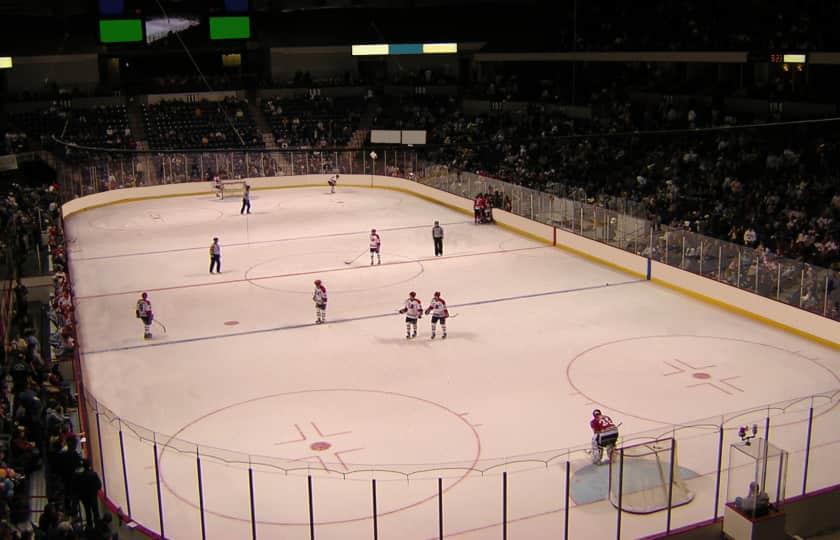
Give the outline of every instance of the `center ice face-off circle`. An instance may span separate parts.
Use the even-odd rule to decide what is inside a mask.
[[[360,267],[348,266],[343,263],[341,254],[333,251],[301,253],[299,257],[279,257],[254,265],[246,271],[245,278],[253,285],[266,289],[283,292],[309,294],[308,289],[303,292],[299,286],[299,277],[314,275],[324,279],[330,293],[343,292],[366,291],[378,289],[410,282],[424,273],[423,263],[390,252],[384,263],[366,271],[367,265]],[[366,262],[367,250],[360,260]],[[386,264],[390,261],[398,264]]]
[[[342,504],[325,504],[316,518],[319,525],[370,519],[368,498],[371,476],[404,484],[409,477],[395,474],[440,468],[438,472],[412,478],[416,489],[396,490],[395,496],[381,502],[378,515],[383,516],[422,504],[437,495],[437,476],[443,477],[446,489],[452,488],[464,479],[480,458],[481,442],[477,431],[463,413],[458,413],[439,403],[413,396],[376,390],[328,389],[284,393],[257,398],[218,409],[196,419],[177,431],[161,452],[161,480],[172,497],[197,508],[195,461],[170,447],[183,448],[187,441],[202,448],[204,478],[225,479],[224,490],[205,488],[205,511],[220,517],[245,521],[250,519],[248,504],[231,507],[230,500],[249,501],[248,465],[255,467],[257,488],[296,489],[305,484],[307,475],[314,475],[316,482],[330,482],[330,488],[361,493],[360,505],[351,504],[355,497],[342,498]],[[259,515],[273,517],[260,523],[278,525],[304,525],[308,521],[295,505],[276,505],[276,494],[266,494],[262,512],[260,497],[255,497]],[[236,433],[229,433],[229,426],[237,426]],[[352,471],[367,471],[357,477]]]

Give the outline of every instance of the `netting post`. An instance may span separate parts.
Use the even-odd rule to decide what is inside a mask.
[[[443,540],[444,536],[443,529],[444,531],[443,508],[443,499],[442,478],[438,477],[438,526],[439,540]]]
[[[374,540],[378,540],[378,525],[377,504],[377,500],[376,479],[372,479],[372,503],[373,511],[372,515],[373,517],[373,536]]]
[[[723,444],[724,444],[724,428],[722,422],[719,427],[719,431],[718,452],[716,474],[714,505],[714,521],[716,521],[719,515],[718,511],[719,505],[720,490],[722,470]]]
[[[780,300],[780,293],[781,275],[781,271],[782,265],[780,261],[777,265],[778,270],[777,275],[777,291],[776,300]]]
[[[824,303],[823,316],[827,318],[828,308],[829,285],[829,273],[826,273],[825,281],[824,298]]]
[[[814,412],[813,405],[813,397],[810,405],[809,412],[808,425],[806,439],[806,445],[804,459],[803,481],[802,486],[802,496],[806,493],[807,482],[809,467],[809,462],[812,436],[813,416]]]
[[[718,261],[718,265],[717,276],[718,281],[721,281],[722,271],[722,245],[719,245]]]
[[[251,464],[249,463],[248,475],[249,481],[250,514],[252,537],[253,540],[257,540],[257,533],[255,511],[254,483],[253,474],[253,469]]]
[[[201,536],[202,540],[206,540],[206,533],[205,512],[203,490],[203,484],[201,463],[199,451],[198,447],[196,447],[196,455],[197,477],[198,489],[201,532]]]
[[[130,519],[132,515],[130,499],[130,493],[127,473],[127,469],[125,455],[124,437],[121,425],[121,420],[118,419],[119,429],[119,435],[121,459],[125,493],[127,514]]]
[[[566,460],[565,469],[565,504],[564,527],[564,540],[568,540],[569,536],[569,524],[570,502],[570,462]]]
[[[623,487],[624,465],[624,448],[621,448],[619,456],[619,467],[618,490],[617,520],[616,527],[616,538],[620,540],[621,534],[621,525],[623,497]],[[612,463],[612,459],[610,459],[610,463]]]
[[[766,467],[766,462],[768,454],[769,448],[770,421],[770,420],[769,411],[765,419],[765,438],[763,447],[764,465],[762,468],[762,475],[761,488],[764,489],[766,482],[766,476],[767,472]]]
[[[309,522],[310,536],[310,540],[315,540],[314,517],[313,498],[312,479],[312,475],[307,476],[308,482],[307,486],[308,498]]]
[[[107,485],[105,469],[101,430],[99,414],[98,407],[95,412],[97,435],[98,448],[100,461],[101,475],[103,493],[107,498]]]
[[[156,437],[156,433],[153,437],[154,464],[155,472],[155,478],[159,519],[160,534],[161,538],[165,538],[164,519],[160,476]]]
[[[502,536],[503,540],[507,540],[507,471],[503,471],[503,475],[502,498]]]
[[[669,474],[668,497],[668,501],[666,519],[666,535],[670,533],[671,527],[673,495],[674,470],[675,466],[676,451],[675,447],[676,443],[676,438],[671,439]]]

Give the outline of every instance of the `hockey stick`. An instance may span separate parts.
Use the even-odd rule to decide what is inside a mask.
[[[366,250],[362,252],[357,256],[351,260],[345,260],[344,263],[348,265],[351,264],[356,261],[360,258],[366,253],[369,251],[367,250]]]
[[[156,319],[154,319],[155,324],[156,323],[163,329],[164,333],[167,333],[167,329],[165,325],[158,320]]]

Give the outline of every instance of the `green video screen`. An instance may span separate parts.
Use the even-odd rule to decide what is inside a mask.
[[[210,17],[209,21],[210,25],[210,38],[213,40],[236,39],[250,39],[250,17],[246,16],[237,16],[235,17]]]
[[[102,19],[99,21],[100,33],[100,41],[103,43],[112,43],[139,42],[143,41],[142,19]]]

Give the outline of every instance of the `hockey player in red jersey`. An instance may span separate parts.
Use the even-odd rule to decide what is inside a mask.
[[[618,428],[609,416],[603,415],[599,409],[593,410],[593,417],[590,422],[590,426],[593,432],[592,445],[592,462],[597,465],[601,463],[604,451],[607,450],[607,460],[609,460],[610,453],[615,446],[619,435]]]
[[[449,316],[449,314],[445,300],[441,296],[441,292],[435,292],[434,296],[425,312],[427,315],[432,312],[431,331],[431,339],[435,339],[436,335],[436,324],[440,322],[442,333],[442,339],[446,339],[447,335],[446,320]]]
[[[312,298],[316,308],[316,324],[322,324],[326,321],[327,292],[321,280],[314,280],[315,289]]]
[[[422,317],[423,311],[422,305],[419,299],[416,298],[416,292],[412,291],[406,300],[403,308],[399,310],[399,314],[405,314],[406,330],[406,339],[411,339],[417,336],[417,321]]]
[[[369,241],[370,249],[370,264],[373,265],[374,263],[374,255],[377,260],[377,264],[381,264],[380,251],[381,239],[376,229],[372,229],[370,235]]]

